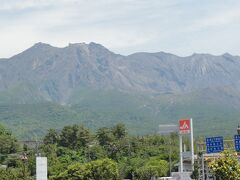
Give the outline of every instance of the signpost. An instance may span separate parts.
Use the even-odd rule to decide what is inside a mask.
[[[240,152],[240,135],[235,135],[234,138],[235,150],[238,152]]]
[[[189,134],[191,130],[190,123],[190,119],[185,119],[183,120],[179,120],[179,133],[182,134]]]
[[[180,151],[180,172],[183,172],[183,155],[182,144],[183,146],[182,140],[182,136],[188,134],[190,134],[191,144],[191,162],[192,170],[194,170],[194,152],[193,135],[193,126],[192,119],[182,119],[180,120],[179,121],[179,141],[180,147],[179,145]]]
[[[206,138],[206,151],[208,154],[213,153],[218,153],[223,151],[224,149],[223,137],[221,136],[217,136],[219,137],[214,137]]]
[[[158,133],[162,135],[170,135],[172,133],[178,132],[178,125],[174,124],[160,124],[159,127],[159,132]]]

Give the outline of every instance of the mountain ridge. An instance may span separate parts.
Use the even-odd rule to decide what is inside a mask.
[[[182,57],[173,54],[162,52],[152,53],[140,52],[125,56],[113,53],[103,46],[92,42],[88,44],[84,43],[71,43],[67,46],[62,48],[54,47],[48,44],[39,42],[23,52],[3,61],[0,62],[0,80],[7,79],[5,83],[13,85],[17,82],[22,82],[26,81],[31,84],[39,83],[43,86],[47,86],[43,81],[52,79],[61,91],[73,89],[78,86],[91,86],[99,88],[116,89],[120,89],[126,91],[139,91],[153,93],[175,93],[187,91],[189,92],[201,88],[224,86],[236,86],[236,89],[240,90],[240,83],[235,77],[240,75],[238,68],[240,65],[240,57],[231,55],[226,53],[220,56],[216,56],[208,54],[194,54],[190,56]],[[51,100],[51,92],[47,92]],[[38,90],[43,91],[39,85]],[[58,96],[62,96],[60,93]]]
[[[53,110],[66,112],[65,118],[70,117],[75,117],[68,123],[75,122],[83,122],[88,123],[88,120],[93,119],[93,123],[110,124],[115,122],[120,119],[126,123],[133,129],[137,127],[142,128],[142,123],[150,128],[145,130],[149,132],[161,122],[173,122],[173,119],[177,119],[184,115],[199,119],[196,124],[200,126],[209,119],[213,122],[219,117],[219,123],[223,122],[221,116],[226,118],[227,113],[232,122],[236,122],[237,111],[240,101],[240,57],[227,54],[216,56],[208,54],[194,54],[190,56],[182,57],[169,53],[162,52],[152,53],[140,52],[125,56],[112,52],[100,44],[94,43],[76,43],[60,48],[43,43],[37,43],[21,53],[0,62],[0,105],[7,105],[11,106],[20,105],[24,107],[31,104],[37,104],[50,103],[49,107],[56,106]],[[24,109],[23,107],[20,113],[14,117],[0,110],[0,122],[3,116],[2,122],[19,121],[19,117],[24,117]],[[41,116],[33,109],[35,115],[27,114],[26,121],[39,122],[41,125]],[[49,114],[46,108],[39,107],[42,111],[45,122],[38,128],[46,128],[46,124],[51,121],[52,116],[44,117],[44,113]],[[62,121],[59,126],[65,125],[68,119],[60,118]],[[231,128],[234,124],[230,123],[227,127]],[[66,108],[60,108],[62,104]],[[210,126],[208,130],[214,127]],[[230,112],[235,115],[230,115]],[[202,131],[200,127],[199,132]]]
[[[198,55],[208,55],[217,57],[221,56],[225,56],[240,57],[240,55],[234,55],[230,53],[227,52],[217,55],[209,53],[197,53],[195,52],[189,55],[180,55],[182,56],[173,53],[169,53],[164,51],[159,51],[153,52],[142,51],[138,52],[134,52],[130,54],[126,55],[124,55],[117,53],[118,55],[125,56],[125,57],[140,53],[153,54],[161,53],[166,54],[173,55],[181,58],[185,58]],[[42,42],[38,42],[34,44],[29,48],[27,50],[33,48],[33,47],[37,47],[46,46],[58,49],[62,49],[66,48],[70,46],[75,46],[75,47],[79,45],[89,45],[91,44],[98,45],[104,48],[113,53],[113,51],[111,51],[101,44],[99,43],[92,42],[86,43],[87,42],[73,43],[68,43],[68,45],[66,46],[52,46],[51,44]],[[14,55],[8,58],[0,57],[0,60],[6,60],[10,59],[16,55]],[[20,54],[26,50],[23,51],[17,54]],[[114,54],[116,54],[115,52]]]

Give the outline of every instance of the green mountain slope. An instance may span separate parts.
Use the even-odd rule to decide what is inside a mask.
[[[34,86],[28,83],[19,83],[21,84],[17,84],[13,87],[11,87],[7,90],[1,91],[0,94],[0,104],[21,104],[36,103],[46,101],[42,95],[38,91]]]
[[[131,94],[115,91],[104,91],[84,89],[82,88],[75,92],[72,98],[72,105],[60,105],[48,102],[33,104],[0,104],[0,122],[12,129],[15,135],[20,139],[32,139],[39,138],[50,128],[61,128],[65,125],[72,124],[82,124],[94,130],[103,126],[111,126],[119,122],[125,122],[131,134],[138,134],[157,133],[159,124],[172,123],[177,123],[178,119],[192,117],[194,121],[194,127],[195,135],[233,135],[236,127],[240,113],[235,107],[234,109],[235,104],[229,103],[229,106],[220,103],[223,99],[214,98],[210,100],[198,95],[201,93],[194,94],[176,95],[163,94],[159,96],[147,96],[140,94]]]

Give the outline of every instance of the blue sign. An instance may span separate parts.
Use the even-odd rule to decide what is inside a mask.
[[[214,137],[206,138],[206,152],[209,153],[218,153],[223,151],[224,149],[223,137],[221,136],[217,137]]]
[[[235,149],[236,151],[240,151],[240,135],[235,135],[234,137]]]

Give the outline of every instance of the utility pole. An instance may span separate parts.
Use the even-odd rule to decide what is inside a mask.
[[[172,159],[171,161],[172,157],[171,159],[172,149],[172,136],[170,135],[169,149],[169,169],[170,175],[171,177],[172,165]]]
[[[190,130],[191,142],[191,159],[192,157],[191,161],[192,165],[191,163],[192,167],[192,171],[194,171],[194,146],[193,131],[193,122],[191,117],[190,121],[191,131]]]
[[[182,154],[183,156],[182,142],[182,136],[183,135],[179,134],[179,143],[180,147],[179,145],[180,153],[180,172],[183,172],[183,158]]]
[[[183,149],[182,145],[183,147],[182,141],[183,141],[182,139],[183,135],[189,135],[190,133],[191,145],[191,166],[192,172],[194,169],[194,150],[193,133],[193,124],[192,119],[182,119],[180,120],[179,121],[179,141],[180,157],[180,172],[182,173],[184,171],[183,168]]]
[[[201,157],[202,171],[202,180],[205,180],[205,167],[204,162],[205,164],[204,159],[204,155],[203,153]]]

